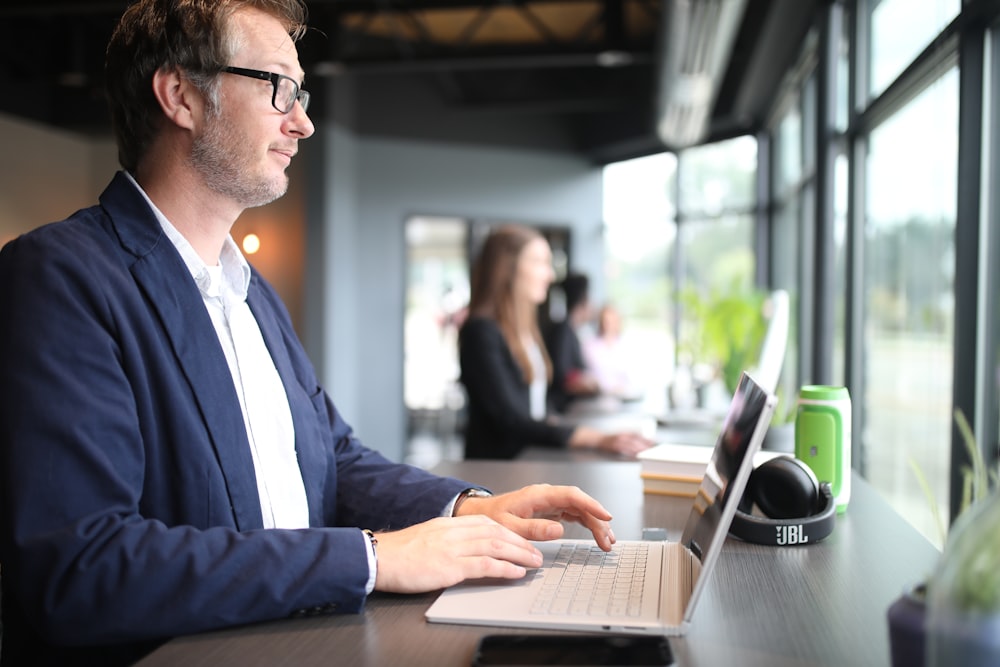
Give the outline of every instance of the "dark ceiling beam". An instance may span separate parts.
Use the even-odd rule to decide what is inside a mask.
[[[511,115],[579,114],[592,114],[623,111],[627,111],[635,106],[635,100],[628,97],[611,98],[607,96],[574,98],[563,96],[558,99],[528,99],[508,101],[474,101],[466,99],[459,103],[463,112],[468,112],[486,115],[490,114]]]
[[[467,48],[472,42],[476,34],[483,25],[489,20],[491,13],[487,8],[479,8],[476,12],[475,16],[469,21],[463,29],[456,43],[460,48]]]
[[[626,48],[627,42],[624,17],[624,9],[622,0],[605,0],[603,3],[603,23],[605,31],[604,38],[604,42],[607,49],[613,49],[617,50]]]
[[[369,74],[389,74],[454,71],[519,70],[601,67],[601,52],[577,53],[543,53],[520,55],[511,53],[458,58],[420,58],[404,61],[389,59],[339,62],[331,61],[315,63],[312,74],[317,75],[335,75],[339,73],[350,72]],[[618,67],[644,66],[653,64],[653,54],[648,52],[623,53]]]
[[[518,12],[525,20],[528,24],[532,26],[542,39],[547,43],[559,43],[558,39],[546,23],[537,16],[530,8],[530,3],[522,3],[517,5]]]
[[[330,6],[335,7],[337,11],[344,13],[370,11],[400,11],[404,12],[440,9],[472,9],[498,7],[516,7],[538,5],[579,4],[586,2],[598,3],[602,0],[307,0],[308,6],[326,7]]]
[[[83,16],[108,14],[116,17],[123,13],[128,4],[128,0],[108,1],[103,2],[87,1],[68,2],[64,0],[51,1],[47,0],[37,0],[30,2],[8,1],[0,7],[0,19],[33,18],[64,18],[68,16]]]

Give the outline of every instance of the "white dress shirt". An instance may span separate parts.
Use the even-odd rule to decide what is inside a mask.
[[[251,272],[248,264],[231,237],[227,237],[217,266],[208,266],[179,231],[170,223],[133,179],[129,176],[151,207],[167,237],[177,249],[199,288],[226,358],[241,407],[255,470],[264,528],[305,528],[309,526],[308,507],[304,486],[295,451],[295,432],[286,393],[256,321],[246,302]]]

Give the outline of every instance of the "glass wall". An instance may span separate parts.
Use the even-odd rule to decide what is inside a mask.
[[[790,418],[802,379],[799,364],[802,290],[805,275],[802,269],[812,263],[804,260],[813,249],[806,244],[811,235],[804,233],[812,227],[815,189],[815,150],[811,137],[815,136],[815,72],[810,72],[802,85],[790,88],[783,102],[784,109],[779,115],[773,141],[773,175],[771,183],[772,208],[769,276],[773,287],[788,290],[790,303],[790,329],[779,389],[778,419]]]
[[[848,342],[848,328],[850,321],[849,280],[850,260],[849,241],[850,176],[849,145],[844,139],[849,128],[852,102],[850,69],[852,52],[851,35],[851,11],[844,11],[841,17],[841,28],[836,51],[836,87],[833,142],[835,152],[833,212],[834,266],[834,317],[832,374],[828,381],[835,386],[847,386]]]
[[[674,195],[677,158],[669,152],[608,165],[604,171],[604,220],[606,304],[614,306],[622,317],[622,338],[629,341],[623,348],[632,350],[631,380],[644,395],[649,408],[659,413],[665,409],[666,389],[672,379],[674,364],[674,340],[672,332],[674,286],[670,270],[676,237]]]
[[[433,465],[443,455],[460,458],[461,444],[458,434],[458,419],[465,400],[458,384],[457,332],[465,314],[469,295],[469,275],[467,255],[468,223],[462,218],[415,216],[405,221],[407,270],[406,305],[404,321],[404,398],[408,419],[408,435],[407,462],[426,467]]]
[[[756,140],[748,135],[687,150],[680,152],[678,180],[678,214],[682,219],[705,218],[736,210],[752,210],[756,204],[755,186],[756,182],[757,152]]]
[[[653,409],[664,410],[669,388],[681,374],[683,383],[694,381],[705,385],[720,378],[717,361],[701,354],[701,321],[692,310],[694,298],[704,304],[711,298],[747,292],[753,287],[755,273],[754,228],[756,169],[756,140],[749,136],[683,151],[679,156],[665,153],[609,165],[604,169],[605,277],[609,301],[618,306],[635,347],[642,350],[647,401]]]
[[[886,89],[959,12],[962,0],[872,0],[867,3],[870,29],[869,97],[874,98]]]
[[[925,477],[942,517],[949,515],[956,350],[975,347],[975,340],[955,340],[959,149],[959,80],[956,19],[962,7],[960,0],[860,0],[833,4],[814,28],[832,27],[827,39],[839,42],[811,53],[808,39],[798,61],[789,72],[769,128],[771,151],[771,278],[776,284],[802,291],[806,301],[818,285],[821,299],[832,299],[832,330],[803,331],[803,339],[832,354],[829,376],[821,381],[850,385],[855,407],[855,464],[889,502],[934,543],[942,539],[918,477]],[[832,272],[822,277],[795,256],[809,258],[809,234],[832,243]],[[810,108],[817,79],[807,65],[836,78],[829,87],[832,110]],[[816,182],[830,184],[832,195],[822,211],[816,209]],[[832,159],[824,165],[810,162],[810,147],[828,151]],[[800,311],[797,316],[806,328],[817,313]],[[800,349],[798,363],[806,364],[808,350]],[[830,127],[807,125],[817,119]]]
[[[681,309],[675,327],[678,343],[679,372],[691,378],[702,407],[723,407],[735,386],[739,370],[754,367],[760,347],[754,333],[741,327],[749,317],[759,315],[761,306],[755,294],[756,250],[754,243],[757,171],[757,143],[754,137],[745,136],[682,151],[678,159],[678,246],[674,269],[678,284],[677,298]],[[758,336],[764,335],[762,324]]]
[[[798,367],[796,383],[818,381],[849,385],[854,403],[854,465],[892,506],[937,545],[942,539],[920,479],[925,478],[938,513],[946,518],[954,511],[964,449],[955,429],[955,407],[970,410],[985,458],[995,467],[1000,429],[1000,237],[996,177],[1000,170],[1000,31],[1000,5],[946,0],[844,0],[823,6],[798,61],[789,69],[762,133],[768,148],[768,202],[755,202],[756,142],[746,137],[679,152],[676,163],[676,208],[672,259],[664,261],[664,281],[674,279],[679,360],[683,362],[686,295],[752,284],[755,276],[792,292],[793,324],[800,323],[802,332],[790,335],[787,368]],[[767,267],[756,267],[759,233],[766,228]],[[816,257],[832,263],[817,272]]]
[[[869,142],[864,235],[865,250],[864,425],[862,441],[868,479],[891,499],[896,509],[932,538],[936,529],[911,465],[916,464],[926,477],[945,517],[947,513],[951,426],[954,305],[954,266],[958,125],[958,71],[953,69],[871,133]]]
[[[833,219],[834,229],[834,261],[835,265],[834,276],[835,281],[833,294],[834,306],[833,352],[831,384],[838,386],[847,385],[847,328],[849,304],[848,299],[848,220],[849,166],[847,156],[840,152],[835,161],[835,190]]]

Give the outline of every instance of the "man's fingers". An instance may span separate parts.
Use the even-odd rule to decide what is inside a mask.
[[[557,539],[563,536],[564,528],[558,521],[547,518],[531,518],[527,519],[511,515],[508,521],[509,527],[516,533],[529,540],[538,541],[547,541]]]
[[[471,515],[466,517],[433,519],[425,523],[380,535],[376,589],[395,592],[418,592],[445,587],[467,579],[490,577],[513,579],[524,577],[528,569],[540,567],[543,556],[531,542],[488,517]]]
[[[538,483],[507,494],[488,499],[489,514],[499,522],[527,540],[546,541],[563,537],[564,531],[561,521],[570,521],[582,525],[592,533],[597,544],[605,551],[609,551],[616,540],[608,523],[613,517],[599,502],[575,486],[555,486]]]
[[[460,574],[460,581],[487,578],[520,579],[526,576],[528,568],[506,560],[493,558],[485,556],[478,556],[464,559],[459,562]]]
[[[575,486],[562,486],[536,485],[528,488],[533,495],[534,514],[544,516],[551,513],[571,513],[579,515],[588,514],[605,521],[610,521],[612,516],[599,502]]]

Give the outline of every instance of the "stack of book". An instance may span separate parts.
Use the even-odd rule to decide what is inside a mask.
[[[714,449],[709,446],[689,445],[665,443],[653,447],[638,454],[644,491],[650,494],[686,497],[695,497]],[[780,452],[760,451],[755,456],[755,466],[780,454]]]

